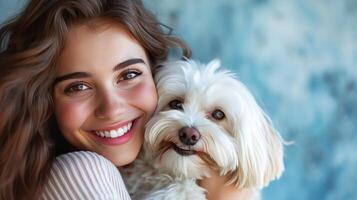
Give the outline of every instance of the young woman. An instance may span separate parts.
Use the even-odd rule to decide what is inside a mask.
[[[103,170],[103,164],[98,165],[94,161],[104,163],[108,160],[107,166],[122,166],[131,162],[136,158],[143,141],[144,125],[155,109],[157,99],[156,91],[151,72],[158,62],[165,60],[171,47],[182,47],[184,56],[189,56],[189,49],[178,39],[164,32],[163,27],[149,11],[145,9],[140,0],[31,0],[21,14],[0,28],[0,195],[0,199],[45,199],[69,199],[73,197],[84,198],[81,194],[89,192],[88,197],[97,197],[105,191],[109,197],[110,188],[91,188],[87,185],[78,188],[78,192],[68,194],[69,184],[78,185],[77,179],[87,180],[89,184],[97,182],[107,174],[109,178],[116,177],[116,170]],[[128,198],[122,182],[114,180],[115,188],[119,192],[118,197]],[[57,156],[77,150],[88,150],[98,154],[88,153],[83,156],[76,154],[69,154],[54,161]],[[61,171],[61,166],[72,163],[73,171]],[[96,170],[98,176],[92,178],[91,173],[80,174],[89,170]],[[67,181],[62,181],[63,175],[57,173],[68,173]],[[75,167],[86,167],[91,164],[87,170],[75,170]],[[82,160],[87,157],[90,161]]]

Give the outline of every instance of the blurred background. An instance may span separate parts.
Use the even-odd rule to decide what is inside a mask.
[[[286,170],[281,179],[273,182],[263,190],[263,198],[269,200],[302,200],[309,199],[344,200],[357,199],[357,29],[357,0],[222,0],[218,1],[208,0],[144,0],[145,4],[154,12],[163,23],[173,28],[173,33],[183,38],[193,50],[193,57],[202,62],[208,62],[215,57],[221,59],[223,66],[234,71],[253,93],[259,103],[271,118],[285,140],[296,142],[285,148],[285,158]],[[27,0],[0,0],[0,22],[17,13]]]

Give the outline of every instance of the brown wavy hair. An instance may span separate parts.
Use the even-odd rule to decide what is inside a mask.
[[[108,20],[126,27],[137,41],[144,47],[152,66],[167,59],[170,48],[180,48],[184,57],[190,57],[190,50],[180,39],[164,31],[165,26],[159,23],[152,13],[145,8],[140,0],[31,0],[22,12],[16,17],[1,26],[0,31],[0,199],[10,200],[15,199],[37,199],[42,187],[46,182],[52,161],[56,154],[56,150],[61,149],[65,146],[62,139],[54,134],[59,131],[53,117],[53,103],[52,98],[53,82],[55,78],[55,72],[56,60],[63,49],[66,32],[75,24],[87,23],[92,20]]]

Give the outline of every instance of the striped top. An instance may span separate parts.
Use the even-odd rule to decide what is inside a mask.
[[[41,199],[46,200],[84,200],[88,199],[92,200],[131,200],[118,169],[108,160],[102,156],[92,152],[82,151],[78,152],[74,152],[62,155],[56,158],[51,169],[49,180],[41,195]]]

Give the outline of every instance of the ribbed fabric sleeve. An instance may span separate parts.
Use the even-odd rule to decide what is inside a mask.
[[[119,171],[111,162],[102,156],[92,152],[82,151],[74,152],[62,155],[56,158],[52,166],[49,179],[41,195],[41,199],[46,200],[123,200],[130,200],[130,197],[128,193]]]

